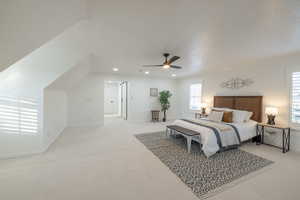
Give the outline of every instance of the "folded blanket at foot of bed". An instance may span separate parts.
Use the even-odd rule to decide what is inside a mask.
[[[199,119],[195,120],[191,119],[182,119],[174,121],[173,125],[175,125],[183,127],[200,133],[203,153],[208,157],[209,157],[219,151],[223,151],[232,148],[237,148],[241,143],[239,132],[235,126],[231,124],[219,122],[215,122],[204,119]]]

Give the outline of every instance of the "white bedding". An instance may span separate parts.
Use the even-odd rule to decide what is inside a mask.
[[[233,123],[229,123],[235,126],[238,130],[240,135],[241,141],[242,142],[246,141],[256,136],[256,126],[257,122],[252,120],[247,121],[249,122]]]
[[[206,156],[209,157],[214,154],[220,150],[214,131],[209,128],[195,124],[182,120],[177,120],[173,122],[173,125],[177,125],[186,128],[200,133],[202,148],[203,151]],[[234,123],[230,123],[236,127],[240,135],[241,142],[248,140],[256,135],[256,122],[251,120],[248,122]],[[232,135],[235,135],[232,130],[228,131],[228,133],[224,132],[223,131],[220,135],[222,138],[222,142],[223,146],[228,146],[232,145],[237,144],[240,142]],[[194,121],[198,120],[192,119],[190,120]],[[198,121],[201,122],[201,120]]]

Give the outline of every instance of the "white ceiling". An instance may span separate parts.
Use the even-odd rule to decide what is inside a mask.
[[[174,71],[179,77],[195,74],[205,70],[228,69],[234,64],[266,57],[281,55],[295,52],[300,50],[300,0],[294,0],[166,0],[111,0],[107,1],[95,0],[89,0],[87,7],[88,14],[91,21],[91,37],[94,48],[94,58],[95,70],[101,72],[112,72],[113,67],[119,68],[119,74],[141,74],[142,64],[161,64],[163,60],[162,53],[166,52],[183,57],[174,64],[184,66],[183,70]],[[151,75],[170,76],[173,72],[166,70],[156,70],[149,71]]]

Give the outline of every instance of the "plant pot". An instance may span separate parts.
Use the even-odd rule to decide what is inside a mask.
[[[166,111],[164,111],[163,123],[164,122],[166,122]]]

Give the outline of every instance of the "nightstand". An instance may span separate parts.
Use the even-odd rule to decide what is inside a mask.
[[[203,118],[209,116],[207,114],[203,114],[199,112],[196,112],[195,115],[195,119],[198,119]]]
[[[271,125],[264,123],[258,123],[256,129],[256,135],[258,139],[256,143],[257,145],[264,144],[278,148],[282,149],[282,152],[285,153],[289,151],[290,149],[290,127],[283,125]],[[281,130],[282,134],[282,146],[280,147],[270,144],[266,144],[264,141],[264,137],[265,129],[266,127],[271,128],[277,129]]]

